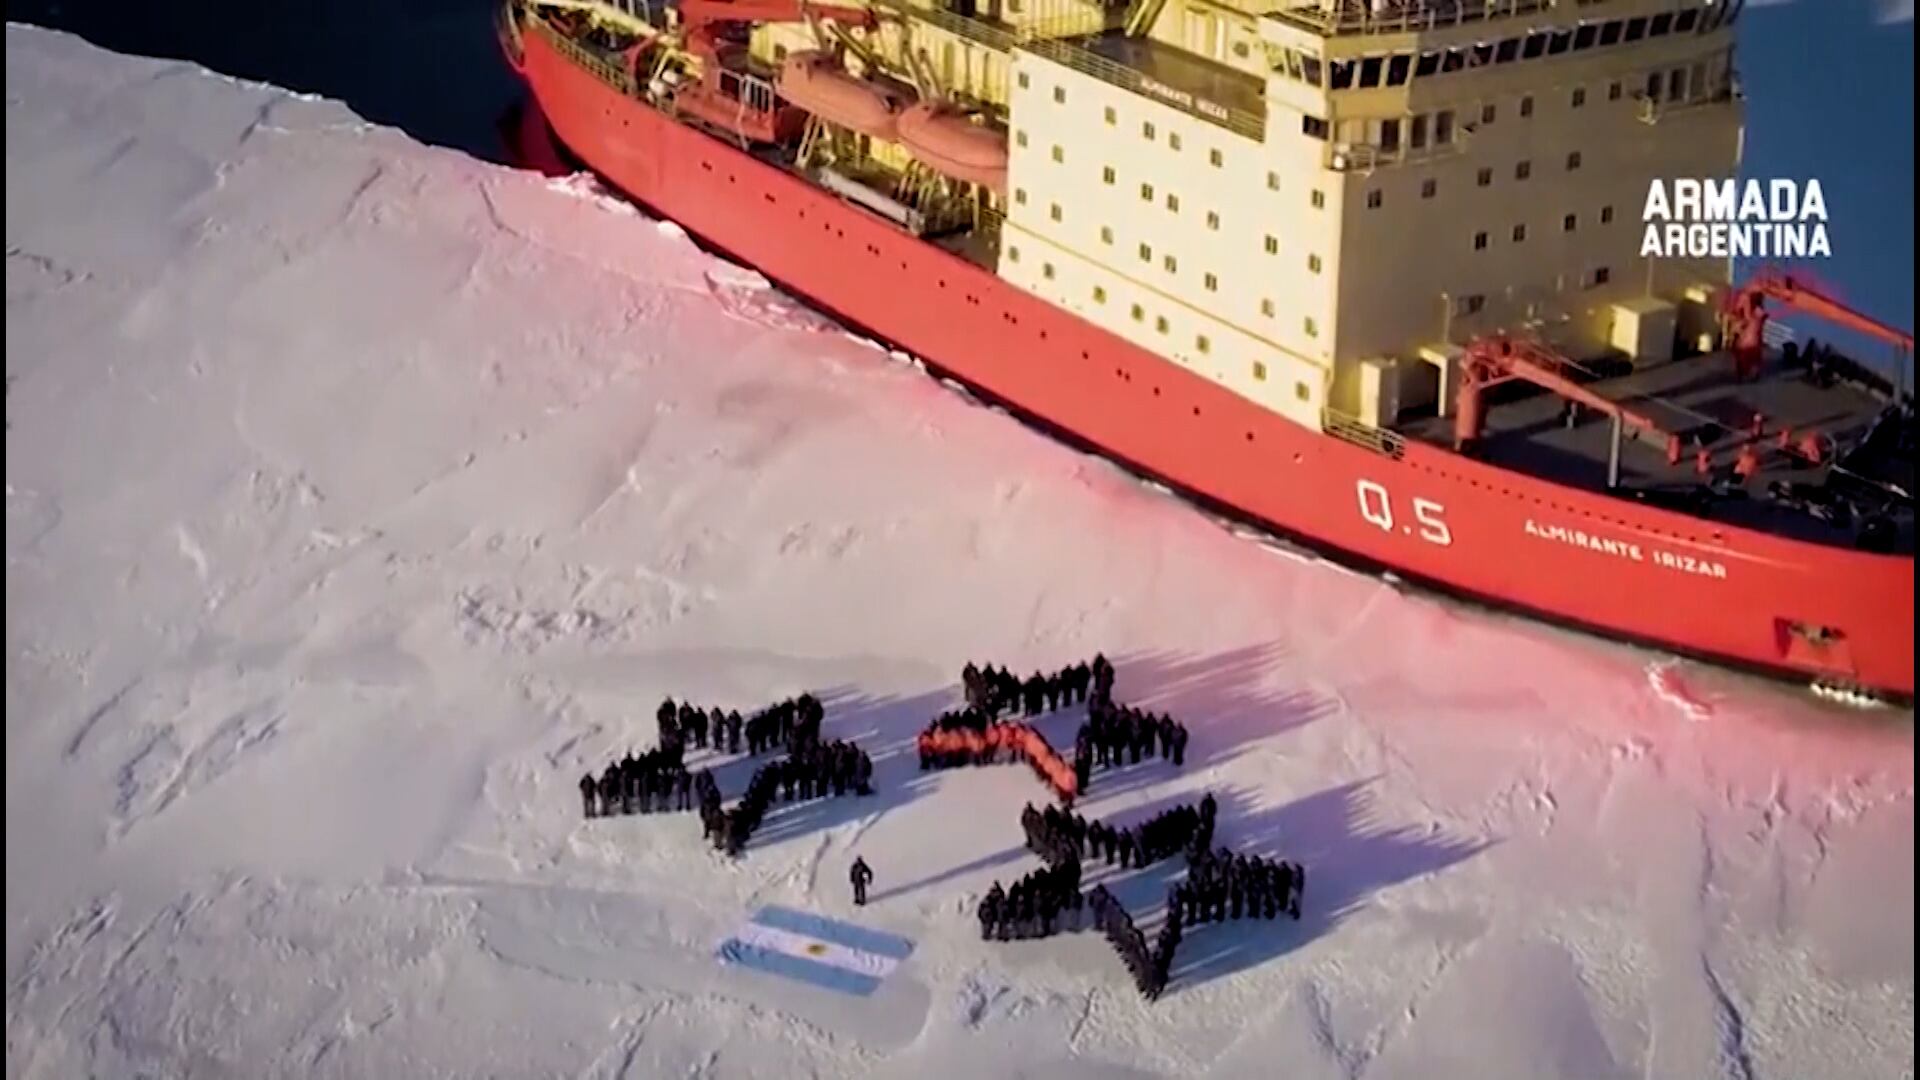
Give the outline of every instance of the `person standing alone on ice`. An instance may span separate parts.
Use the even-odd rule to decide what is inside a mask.
[[[853,890],[855,906],[865,906],[867,888],[873,878],[873,872],[861,857],[857,857],[850,870],[850,880]]]

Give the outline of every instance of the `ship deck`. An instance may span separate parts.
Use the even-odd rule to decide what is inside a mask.
[[[1833,471],[1780,448],[1774,436],[1785,424],[1795,435],[1818,430],[1844,453],[1865,435],[1887,402],[1855,384],[1816,385],[1804,371],[1771,356],[1757,380],[1736,382],[1728,355],[1712,353],[1586,383],[1587,388],[1614,402],[1636,409],[1683,438],[1687,451],[1678,465],[1668,464],[1663,447],[1633,438],[1630,429],[1622,441],[1619,495],[1676,505],[1707,518],[1818,543],[1853,546],[1859,521],[1840,525],[1770,496],[1774,481],[1818,485]],[[1612,433],[1610,419],[1585,409],[1570,427],[1565,421],[1565,403],[1557,396],[1514,381],[1492,389],[1480,456],[1492,463],[1573,487],[1605,491]],[[1766,437],[1758,443],[1761,471],[1742,485],[1728,471],[1756,413],[1764,417]],[[1428,415],[1396,426],[1403,435],[1437,445],[1452,446],[1453,418]],[[1893,550],[1911,556],[1915,550],[1914,514],[1910,503],[1888,514],[1897,531]],[[1695,468],[1694,451],[1700,445],[1711,451],[1717,498]],[[1895,483],[1912,491],[1913,461],[1888,463]]]

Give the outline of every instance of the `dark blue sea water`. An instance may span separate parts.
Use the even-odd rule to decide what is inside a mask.
[[[1748,99],[1744,177],[1819,179],[1826,197],[1833,256],[1810,267],[1851,306],[1910,331],[1914,316],[1914,25],[1910,15],[1898,22],[1881,22],[1890,8],[1877,0],[1800,0],[1745,9],[1741,22],[1738,65]],[[1850,338],[1846,342],[1863,359],[1886,359],[1892,355],[1885,347]],[[1802,335],[1838,339],[1820,323],[1788,319]]]

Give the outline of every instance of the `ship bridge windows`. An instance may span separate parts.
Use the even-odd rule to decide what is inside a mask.
[[[1302,119],[1302,133],[1311,138],[1325,141],[1329,135],[1329,125],[1326,119],[1303,114]]]
[[[1699,25],[1699,9],[1689,8],[1683,12],[1583,24],[1561,29],[1547,29],[1522,36],[1418,53],[1399,53],[1330,62],[1328,88],[1335,90],[1405,85],[1408,81],[1518,60],[1555,56],[1692,30]],[[1289,49],[1275,70],[1319,86],[1318,61]]]
[[[1390,118],[1381,121],[1378,142],[1380,149],[1391,152],[1398,150],[1399,146],[1400,123],[1398,119]]]
[[[1411,120],[1409,135],[1409,142],[1411,149],[1420,150],[1426,147],[1428,140],[1428,117],[1424,114],[1414,116]]]

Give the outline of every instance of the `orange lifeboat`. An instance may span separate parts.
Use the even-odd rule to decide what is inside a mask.
[[[895,140],[897,119],[912,102],[912,95],[897,87],[859,78],[847,72],[838,60],[822,52],[809,50],[790,55],[783,63],[777,79],[777,91],[784,100],[824,120],[877,139]]]
[[[1009,158],[1006,136],[971,121],[965,114],[922,102],[909,107],[897,120],[897,140],[915,157],[942,174],[986,187],[1004,194]]]

